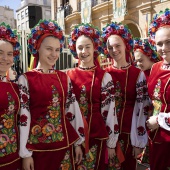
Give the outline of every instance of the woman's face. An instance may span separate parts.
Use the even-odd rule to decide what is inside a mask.
[[[126,49],[125,45],[123,41],[119,36],[115,35],[112,35],[108,38],[107,43],[107,49],[109,53],[110,56],[116,61],[126,60],[125,59],[125,49]]]
[[[81,62],[87,66],[92,66],[94,63],[93,64],[94,60],[94,47],[91,39],[83,35],[79,37],[76,42],[76,50],[78,57]]]
[[[12,44],[6,41],[0,40],[0,75],[6,75],[6,73],[13,64],[13,48]]]
[[[163,59],[164,60],[166,60],[169,64],[170,62],[170,29],[169,27],[167,28],[162,28],[157,31],[155,37],[155,39],[157,51]]]
[[[42,42],[38,51],[39,53],[39,61],[41,68],[47,68],[49,69],[53,67],[51,66],[54,66],[60,55],[60,42],[57,38],[53,37],[49,36],[51,37],[46,37]]]
[[[143,71],[151,69],[151,68],[154,63],[155,62],[153,62],[148,58],[150,57],[148,57],[141,52],[139,51],[135,51],[134,56],[135,56],[135,60],[138,68],[139,68]]]

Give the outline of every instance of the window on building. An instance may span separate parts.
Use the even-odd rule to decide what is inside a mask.
[[[21,28],[20,24],[19,26],[18,24],[18,30],[22,29]]]
[[[21,25],[21,29],[24,29],[25,28],[25,24],[23,22]]]
[[[22,11],[21,14],[21,19],[25,18],[24,17],[24,11]]]
[[[26,29],[30,28],[29,27],[29,21],[26,21]]]
[[[28,9],[29,8],[25,9],[25,16],[28,16]]]
[[[20,14],[17,15],[17,20],[20,20]]]
[[[46,5],[47,5],[47,0],[43,0],[43,4]]]

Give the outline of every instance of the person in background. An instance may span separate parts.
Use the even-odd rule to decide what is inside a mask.
[[[120,23],[112,22],[112,23],[103,28],[103,32],[102,33],[104,54],[108,57],[111,57],[114,61],[112,66],[107,67],[105,70],[111,74],[114,83],[115,89],[115,94],[116,112],[117,114],[120,133],[118,141],[120,144],[123,151],[125,157],[125,161],[121,164],[116,157],[109,161],[109,165],[108,169],[136,170],[137,166],[137,162],[136,160],[138,156],[143,150],[147,143],[148,139],[145,126],[145,122],[147,117],[148,99],[146,80],[144,73],[142,71],[131,64],[132,59],[131,57],[131,53],[133,50],[133,37],[130,31],[127,26]]]
[[[8,75],[8,72],[10,68],[13,64],[15,59],[16,61],[19,57],[20,51],[20,45],[18,41],[18,37],[15,30],[13,32],[9,25],[4,24],[6,23],[1,23],[0,26],[0,170],[21,170],[21,160],[18,153],[19,151],[19,145],[18,136],[19,134],[17,124],[17,118],[19,111],[20,107],[19,94],[19,90],[17,84],[10,82]]]
[[[101,47],[102,43],[100,36],[101,32],[96,28],[92,25],[82,23],[74,28],[71,32],[69,39],[69,47],[71,52],[75,58],[79,60],[79,65],[78,67],[68,71],[67,73],[71,80],[76,97],[79,104],[84,121],[85,127],[85,143],[82,148],[83,150],[83,159],[81,163],[77,168],[78,170],[85,169],[91,169],[100,170],[105,169],[105,159],[111,158],[115,156],[115,149],[118,137],[118,129],[117,118],[115,112],[114,88],[112,79],[110,75],[100,68],[98,62],[97,58],[102,49]],[[108,151],[108,156],[105,158],[106,146]]]
[[[35,64],[36,68],[23,74],[19,78],[19,85],[21,100],[20,123],[20,149],[19,153],[23,160],[23,170],[48,170],[65,169],[74,170],[75,163],[80,164],[82,157],[81,145],[84,140],[84,126],[80,110],[74,94],[70,80],[65,73],[54,69],[54,66],[59,57],[63,47],[64,39],[63,32],[56,22],[51,20],[40,20],[38,24],[32,29],[28,39],[28,47],[30,52],[35,58]],[[75,161],[73,155],[73,148],[75,152]],[[38,65],[36,64],[38,60]]]
[[[146,78],[147,82],[148,82],[149,77],[152,65],[155,63],[160,61],[160,57],[155,50],[152,49],[148,41],[149,40],[143,40],[139,38],[134,38],[134,52],[135,62],[138,68],[139,68],[143,71],[144,71]],[[149,139],[149,142],[144,150],[143,154],[142,152],[140,159],[139,157],[139,162],[147,164],[149,167],[149,144],[151,145],[152,145],[152,143]],[[150,100],[150,104],[148,112],[148,118],[152,115],[153,107],[152,103]],[[150,131],[148,128],[148,133],[149,135]]]
[[[138,68],[140,68],[145,74],[147,80],[148,80],[151,68],[153,64],[161,60],[159,56],[155,50],[152,50],[152,49],[148,41],[149,40],[143,40],[139,38],[134,38],[134,52],[135,62]]]
[[[150,148],[150,170],[164,170],[170,168],[170,158],[169,154],[170,150],[170,10],[166,9],[165,11],[161,11],[160,13],[155,15],[149,27],[149,41],[152,48],[156,50],[161,57],[162,61],[155,63],[152,67],[149,78],[148,83],[148,90],[150,98],[154,107],[152,116],[146,121],[147,125],[151,132],[150,137],[152,141],[152,145]],[[156,49],[154,48],[156,45]]]

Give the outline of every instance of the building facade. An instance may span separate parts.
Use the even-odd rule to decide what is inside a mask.
[[[31,28],[35,25],[37,24],[40,19],[51,19],[51,0],[21,0],[21,6],[20,8],[16,10],[16,17],[17,29],[20,30],[25,30]]]
[[[113,21],[121,22],[124,24],[128,25],[128,26],[131,30],[135,38],[136,37],[147,38],[147,32],[148,26],[152,17],[161,10],[163,10],[166,8],[170,8],[170,1],[168,0],[53,0],[53,5],[55,10],[51,13],[55,13],[57,20],[60,25],[64,30],[66,35],[70,34],[71,28],[76,25],[81,23],[83,21],[89,22],[101,29],[108,23],[112,22]],[[61,8],[60,6],[68,2],[69,3],[71,10],[70,14],[65,16],[62,14],[65,9]],[[87,19],[89,16],[89,20],[83,20],[83,17]]]
[[[3,7],[5,6],[0,6],[0,23],[5,22],[5,23],[10,25],[12,29],[16,29],[16,20],[14,18],[14,10],[9,8],[8,6]]]

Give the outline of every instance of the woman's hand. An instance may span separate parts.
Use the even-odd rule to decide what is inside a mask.
[[[108,157],[109,159],[113,159],[116,155],[115,148],[108,148]]]
[[[76,153],[75,163],[79,164],[82,160],[83,153],[82,152],[81,146],[75,146],[75,155]]]
[[[34,170],[34,162],[32,157],[26,157],[28,158],[23,158],[22,163],[22,169],[25,170]]]
[[[149,118],[146,122],[148,128],[152,131],[158,128],[159,126],[159,125],[157,121],[157,116],[153,116],[149,117]]]
[[[135,147],[133,147],[132,154],[133,155],[136,160],[143,151],[143,149]]]

